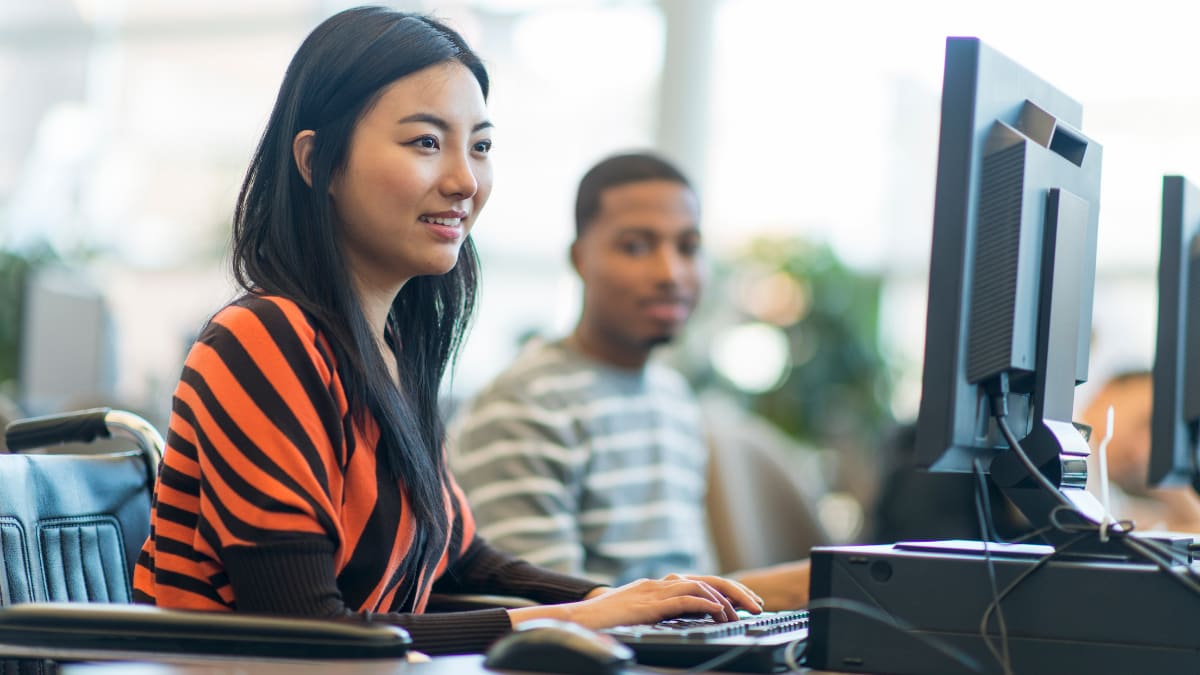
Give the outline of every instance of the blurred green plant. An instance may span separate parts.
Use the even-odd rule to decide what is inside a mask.
[[[786,352],[781,360],[779,376],[763,390],[747,390],[710,367],[700,371],[682,364],[698,387],[717,386],[741,398],[745,405],[800,441],[814,447],[839,448],[852,447],[870,453],[893,422],[890,403],[894,376],[880,347],[879,310],[882,285],[881,277],[847,267],[829,246],[797,237],[763,236],[751,240],[743,250],[713,261],[713,278],[708,287],[707,298],[696,318],[701,325],[689,330],[689,342],[695,337],[706,341],[703,355],[691,346],[690,364],[713,363],[711,342],[733,327],[749,323],[770,327],[782,334]],[[769,356],[764,353],[750,353],[739,356],[746,365]]]
[[[31,273],[40,267],[58,260],[58,256],[45,244],[26,251],[0,250],[0,392],[12,396],[19,373],[19,353],[26,286]]]

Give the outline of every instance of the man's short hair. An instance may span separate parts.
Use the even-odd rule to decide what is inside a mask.
[[[681,171],[663,157],[647,152],[614,155],[604,159],[589,170],[580,181],[575,207],[576,237],[581,236],[589,223],[596,217],[600,210],[602,193],[607,189],[631,183],[655,180],[666,180],[679,183],[691,190],[691,184]]]

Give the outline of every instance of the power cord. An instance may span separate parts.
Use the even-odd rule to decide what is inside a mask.
[[[1007,423],[1007,399],[1009,385],[1007,372],[985,384],[993,418],[1010,449],[1040,488],[1060,502],[1049,514],[1050,525],[1029,534],[1024,539],[1052,530],[1077,535],[1025,570],[1002,591],[997,592],[994,564],[986,538],[983,544],[994,599],[985,610],[980,622],[980,634],[989,650],[1007,675],[1012,674],[1007,629],[1000,605],[1002,600],[1035,572],[1079,542],[1094,535],[1103,539],[1114,538],[1139,557],[1148,561],[1196,594],[1200,595],[1200,573],[1186,560],[1180,562],[1180,553],[1157,541],[1133,536],[1134,524],[1128,521],[1093,523],[1077,510],[1070,501],[1038,468],[1027,455]],[[984,486],[977,484],[976,505],[982,534],[995,534],[990,518],[985,518],[983,495]],[[997,616],[1002,647],[996,647],[987,629],[993,611]],[[1063,522],[1060,517],[1065,513],[1071,514],[1078,522]],[[976,460],[975,467],[977,478],[982,478],[982,469]]]
[[[994,564],[987,535],[995,533],[991,527],[990,504],[985,509],[986,491],[986,483],[982,481],[983,475],[980,461],[977,457],[973,463],[976,477],[975,506],[980,528],[981,538],[993,599],[992,606],[996,608],[997,623],[1001,640],[1001,651],[996,650],[987,631],[987,622],[988,612],[985,612],[980,628],[980,634],[989,650],[1000,664],[1005,675],[1013,675],[1007,628],[1003,612],[999,605],[999,596]]]
[[[1153,563],[1161,570],[1196,594],[1200,595],[1200,575],[1191,564],[1178,565],[1172,565],[1171,560],[1177,553],[1159,542],[1147,539],[1132,537],[1123,537],[1119,539],[1131,550]]]
[[[1071,501],[1041,471],[1033,462],[1020,444],[1007,422],[1008,410],[1007,398],[1010,388],[1008,373],[1004,372],[982,384],[989,397],[989,402],[992,415],[1011,452],[1015,455],[1030,477],[1041,489],[1052,497],[1059,503],[1059,507],[1079,518],[1085,527],[1099,532],[1099,527],[1094,525],[1081,513],[1077,511]],[[1122,534],[1125,532],[1117,532],[1114,524],[1108,526],[1108,534]],[[1055,529],[1064,530],[1059,523],[1054,523]]]
[[[801,661],[807,650],[807,639],[803,638],[797,638],[784,647],[784,664],[788,671],[786,672],[800,672],[802,665]]]
[[[980,622],[980,634],[988,648],[1005,669],[1006,674],[1010,672],[1011,664],[1001,660],[999,654],[986,630],[992,611],[1000,612],[1000,602],[1034,573],[1072,546],[1086,538],[1088,534],[1084,533],[1068,541],[1057,549],[1042,557],[1035,563],[1024,571],[1000,592],[994,594],[993,601],[985,610]]]
[[[995,525],[992,513],[992,501],[988,492],[985,475],[983,471],[982,463],[977,457],[972,463],[972,467],[976,481],[976,499],[977,513],[985,520],[981,524],[980,537],[992,541],[1003,542]]]
[[[1180,559],[1182,554],[1157,541],[1133,536],[1134,524],[1126,520],[1107,524],[1106,533],[1138,556],[1153,563],[1195,593],[1200,594],[1200,573],[1190,564]],[[1042,488],[1053,494],[1062,503],[1050,512],[1051,527],[1060,531],[1100,535],[1100,525],[1093,523],[1084,517],[1041,472],[1031,461],[1009,428],[1004,417],[1004,408],[993,407],[998,426],[1012,450]],[[1060,519],[1062,513],[1069,513],[1078,519],[1079,523],[1064,523]],[[1172,560],[1181,563],[1182,571],[1170,566]]]

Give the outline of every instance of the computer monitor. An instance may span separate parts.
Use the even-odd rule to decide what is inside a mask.
[[[1151,425],[1151,452],[1148,470],[1148,484],[1152,486],[1181,485],[1191,484],[1200,491],[1200,462],[1198,457],[1200,428],[1200,191],[1184,177],[1170,175],[1163,178],[1162,201],[1162,230],[1158,279],[1158,315],[1156,349],[1153,370],[1153,405]]]
[[[1081,132],[1082,106],[1022,66],[974,38],[948,38],[946,47],[922,390],[916,441],[918,463],[932,471],[973,472],[978,463],[1036,526],[1046,524],[1054,507],[1078,500],[1089,515],[1101,515],[1085,494],[1087,442],[1071,421],[1075,386],[1087,377],[1099,205],[1101,146]],[[1053,494],[1035,480],[999,430],[992,407],[1001,401],[1007,405],[1007,425],[1037,468],[1060,492]]]
[[[81,274],[65,268],[46,267],[31,274],[26,285],[19,355],[18,403],[28,415],[43,415],[74,408],[113,404],[116,390],[116,361],[115,328],[104,293]]]
[[[1197,672],[1200,661],[1200,570],[1190,551],[1191,537],[1144,537],[1121,524],[1107,526],[1095,500],[1085,499],[1087,442],[1070,420],[1075,385],[1086,377],[1099,189],[1100,146],[1080,133],[1080,106],[1015,63],[972,39],[948,41],[934,224],[923,394],[916,440],[918,454],[932,471],[972,471],[979,467],[1017,504],[1051,546],[963,541],[813,548],[810,634],[805,664],[816,670],[908,674],[974,672],[1049,675],[1067,671],[1112,675],[1129,672]],[[1005,419],[1008,433],[997,435],[997,419]]]

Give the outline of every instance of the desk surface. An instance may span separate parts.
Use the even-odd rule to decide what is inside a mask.
[[[427,662],[413,663],[393,661],[332,661],[310,662],[258,661],[229,661],[180,664],[146,663],[87,663],[65,664],[59,671],[64,675],[305,675],[335,672],[347,675],[385,675],[399,673],[406,675],[463,675],[499,673],[483,666],[481,655],[438,657]],[[633,668],[626,671],[631,675],[639,673],[664,673],[663,669],[648,670]],[[819,671],[806,670],[800,671],[812,675],[820,675]]]
[[[498,672],[483,667],[481,654],[437,658],[424,663],[390,660],[290,661],[247,660],[209,661],[190,663],[80,663],[63,665],[59,671],[64,675],[305,675],[334,672],[349,675],[387,675],[398,673],[409,675],[464,675],[494,673]]]

